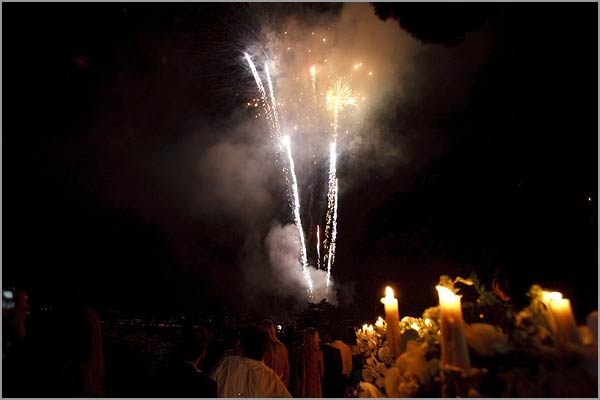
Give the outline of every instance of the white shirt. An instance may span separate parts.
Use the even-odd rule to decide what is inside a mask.
[[[341,355],[343,364],[343,375],[349,376],[352,371],[353,367],[352,358],[352,352],[351,347],[345,344],[342,340],[337,340],[329,344],[332,346],[340,350]]]
[[[217,384],[217,393],[219,397],[231,398],[240,397],[260,397],[267,398],[272,397],[291,398],[291,395],[281,380],[275,372],[261,361],[257,361],[243,356],[229,356],[224,358],[210,376]]]

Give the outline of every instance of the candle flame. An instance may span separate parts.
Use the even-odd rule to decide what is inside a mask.
[[[384,325],[384,321],[382,317],[380,315],[377,320],[375,325],[378,327],[383,327]]]
[[[438,292],[440,300],[443,303],[449,303],[455,301],[455,300],[457,296],[449,289],[443,286],[436,286],[436,288]]]
[[[393,289],[389,286],[388,285],[385,289],[385,293],[386,299],[391,300],[394,298],[394,293]]]
[[[311,66],[309,70],[312,76],[313,75],[316,73],[316,66],[312,65],[314,66]]]
[[[542,293],[543,299],[546,302],[561,300],[563,297],[562,293],[554,291],[554,292],[543,291]]]

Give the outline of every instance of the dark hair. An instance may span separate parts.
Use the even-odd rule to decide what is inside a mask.
[[[270,338],[268,332],[264,329],[254,324],[248,324],[240,328],[240,341],[244,351],[245,356],[257,360],[261,360],[267,350]]]
[[[331,335],[328,329],[322,328],[319,331],[319,335],[323,344],[329,343],[331,340]]]
[[[184,331],[182,338],[181,349],[181,356],[185,359],[192,360],[204,354],[208,346],[209,336],[208,330],[203,326],[198,326]]]

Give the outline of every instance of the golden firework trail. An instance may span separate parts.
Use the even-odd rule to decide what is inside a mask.
[[[316,65],[315,67],[314,65],[310,67],[310,72],[312,87],[314,101],[315,105],[317,104],[316,85]]]
[[[303,230],[301,220],[300,209],[300,205],[297,182],[293,157],[292,154],[290,137],[287,135],[282,137],[282,141],[287,153],[292,181],[292,192],[294,203],[294,208],[293,206],[295,224],[298,230],[299,238],[301,246],[301,258],[304,277],[308,285],[310,295],[312,298],[313,286],[309,273],[308,268],[307,255]]]
[[[329,89],[326,94],[326,104],[327,110],[333,111],[333,130],[334,142],[337,138],[339,129],[339,116],[341,111],[348,106],[357,106],[357,100],[353,97],[353,93],[348,84],[342,78],[337,79],[332,88]]]

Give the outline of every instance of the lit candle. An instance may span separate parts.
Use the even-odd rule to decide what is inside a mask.
[[[379,334],[383,334],[384,330],[384,323],[385,323],[382,317],[380,316],[379,316],[375,324],[375,328],[376,330]]]
[[[394,356],[399,356],[402,352],[402,344],[400,336],[399,316],[398,309],[398,300],[394,297],[394,293],[391,287],[387,286],[385,290],[385,297],[381,298],[381,302],[384,304],[385,312],[385,319],[387,327],[386,337],[390,347],[390,349]]]
[[[551,325],[558,344],[563,344],[570,343],[581,344],[582,340],[577,327],[569,299],[563,298],[562,293],[558,292],[551,292],[543,291],[543,300],[550,312],[551,318]]]
[[[470,362],[465,333],[460,296],[456,295],[448,288],[441,286],[435,286],[438,292],[441,315],[441,332],[442,336],[441,349],[442,352],[441,359],[442,366],[447,365],[466,369],[470,368]]]

